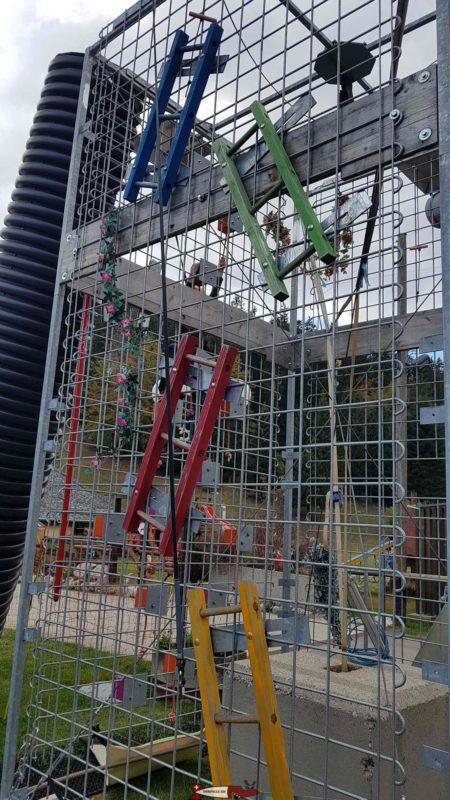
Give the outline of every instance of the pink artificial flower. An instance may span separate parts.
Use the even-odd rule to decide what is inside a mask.
[[[122,417],[118,417],[117,421],[117,425],[121,428],[126,428],[127,426],[127,421]]]
[[[121,324],[123,328],[127,328],[132,324],[132,320],[130,317],[126,316],[121,319],[120,324]]]
[[[100,227],[100,233],[103,237],[105,235],[107,231],[107,227],[106,223],[103,222]]]
[[[125,404],[125,398],[123,396],[119,396],[118,399],[118,405],[120,406],[124,406]]]
[[[107,314],[111,314],[115,312],[116,310],[116,308],[114,304],[108,303],[104,306],[105,311]]]
[[[100,263],[104,262],[105,258],[105,254],[101,253],[97,253],[98,260]]]
[[[129,329],[127,328],[126,327],[123,331],[123,334],[126,338],[130,338],[131,337],[131,333]]]
[[[93,458],[92,460],[91,458],[91,465],[93,469],[97,469],[99,466],[99,462],[97,458]]]
[[[100,273],[100,277],[103,282],[109,282],[111,281],[111,277],[110,273],[106,272],[107,271],[103,271]]]
[[[127,382],[127,377],[126,373],[118,372],[115,377],[115,385],[117,385],[118,386]]]

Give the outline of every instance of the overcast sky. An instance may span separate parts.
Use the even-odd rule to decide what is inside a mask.
[[[132,0],[3,0],[2,5],[2,33],[0,41],[0,156],[0,221],[3,220],[28,136],[49,62],[57,53],[71,50],[82,51],[97,38],[99,30],[108,22],[132,4]]]

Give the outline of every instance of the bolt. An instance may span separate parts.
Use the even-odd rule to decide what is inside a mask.
[[[421,72],[418,78],[418,82],[420,83],[424,83],[428,81],[430,79],[431,75],[429,71],[428,70],[424,70],[426,71]]]
[[[274,713],[272,713],[271,718],[272,723],[275,724],[277,721],[277,715]]]
[[[252,640],[253,638],[253,634],[252,632],[248,632],[247,634],[247,638],[248,640]]]
[[[68,272],[63,272],[61,278],[62,276],[62,280],[66,280],[68,276],[67,273]]]
[[[253,608],[255,611],[259,611],[259,603],[255,600],[253,604]]]
[[[420,131],[419,136],[419,141],[424,142],[428,140],[431,136],[432,132],[431,128],[425,128]]]
[[[66,238],[66,240],[69,242],[70,241],[72,237],[70,233],[69,233]]]
[[[206,193],[202,193],[197,196],[198,201],[203,202],[206,200],[207,195]]]
[[[75,247],[72,252],[74,257],[75,256],[77,255],[77,250]]]
[[[399,109],[395,108],[393,109],[392,109],[389,115],[389,117],[392,121],[397,122],[402,118],[402,113]]]
[[[226,162],[225,162],[221,164],[221,167],[224,168],[226,167]]]
[[[195,640],[194,638],[194,644],[195,646],[199,646],[200,645],[200,641],[197,637]]]
[[[307,227],[307,230],[311,231],[314,230],[314,226],[313,224],[309,224]]]

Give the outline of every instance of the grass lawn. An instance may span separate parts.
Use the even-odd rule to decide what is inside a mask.
[[[91,682],[97,666],[96,680],[106,680],[110,677],[114,658],[108,653],[102,654],[84,647],[83,662],[76,677],[76,659],[79,651],[76,645],[65,644],[62,650],[63,656],[61,660],[61,645],[52,641],[43,658],[38,654],[38,660],[42,658],[40,687],[41,692],[39,733],[45,741],[66,740],[74,729],[82,732],[88,722],[92,699],[77,694],[77,713],[73,714],[74,698],[72,686]],[[114,739],[127,742],[130,728],[133,732],[133,744],[147,741],[152,717],[155,737],[166,736],[171,733],[157,721],[167,717],[168,707],[164,701],[149,701],[146,706],[136,709],[132,715],[116,706],[105,706],[97,716],[96,722],[100,731],[114,730]],[[0,764],[3,759],[8,699],[15,631],[4,630],[1,640],[0,679]],[[20,748],[27,730],[26,710],[31,698],[30,682],[33,672],[33,659],[31,645],[27,651],[21,709],[19,715],[18,743]],[[171,772],[166,768],[152,775],[150,792],[162,800],[169,800]],[[191,795],[192,778],[175,773],[173,800],[188,800]],[[147,776],[134,779],[134,786],[141,788],[141,793],[129,788],[126,794],[127,800],[136,800],[146,794]],[[108,789],[106,793],[107,800],[118,800],[126,795],[124,787],[119,784]],[[133,657],[124,657],[114,669],[124,673],[133,671]],[[182,727],[192,731],[199,722],[188,709]],[[198,766],[196,762],[182,762],[181,768],[196,774]],[[48,760],[45,747],[40,756],[43,767]],[[52,688],[58,674],[60,688],[58,693]],[[207,762],[203,758],[202,775],[208,775]],[[139,670],[144,672],[149,666],[148,662],[141,662]],[[98,674],[99,656],[102,674]],[[58,717],[53,713],[57,703]]]

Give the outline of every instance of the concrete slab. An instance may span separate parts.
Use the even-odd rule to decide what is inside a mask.
[[[295,653],[274,654],[271,658],[272,671],[278,695],[279,709],[283,723],[286,727],[286,749],[292,769],[294,791],[304,797],[322,797],[324,776],[328,784],[327,800],[342,800],[349,797],[368,799],[378,797],[388,800],[422,800],[431,796],[435,800],[449,800],[448,779],[422,767],[421,749],[424,743],[447,750],[448,713],[446,688],[422,681],[420,670],[410,666],[402,666],[407,680],[401,688],[402,674],[389,663],[380,669],[365,666],[353,673],[328,673],[326,652],[322,650],[301,650]],[[257,780],[261,789],[268,791],[269,787],[265,767],[257,768],[259,739],[257,727],[247,726],[232,726],[231,735],[233,782]],[[228,671],[224,673],[223,706],[228,709],[232,697],[232,711],[255,714],[251,677],[247,660],[235,664],[233,677]],[[402,778],[404,768],[406,776],[405,787],[395,786],[394,781]],[[325,735],[329,739],[328,748],[325,743]],[[327,709],[327,690],[330,704]]]

